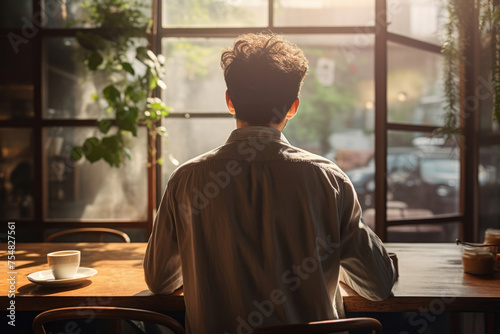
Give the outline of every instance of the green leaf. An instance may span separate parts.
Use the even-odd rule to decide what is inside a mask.
[[[120,152],[116,152],[104,151],[103,158],[111,167],[120,167],[121,161],[121,156]]]
[[[127,62],[123,62],[122,65],[123,69],[129,73],[133,75],[135,75],[135,72],[131,64]]]
[[[116,88],[114,85],[109,85],[103,89],[103,94],[105,98],[108,102],[109,104],[113,105],[118,101],[120,97],[120,93]]]
[[[104,148],[112,151],[116,151],[120,150],[120,140],[118,136],[116,135],[112,135],[114,136],[104,137],[102,140],[102,144]]]
[[[162,166],[164,162],[164,159],[162,158],[158,158],[160,159],[156,159],[158,160],[156,161],[158,165]]]
[[[135,136],[137,136],[138,124],[138,117],[139,113],[138,108],[134,107],[130,108],[126,107],[122,107],[117,110],[116,115],[117,124],[120,129],[125,131],[129,131]]]
[[[107,119],[103,119],[98,122],[98,126],[100,131],[105,134],[107,134],[111,127],[111,122]]]
[[[96,41],[91,36],[95,34],[86,34],[82,32],[77,32],[75,36],[77,40],[78,43],[84,48],[91,51],[96,51],[97,49],[97,45]]]
[[[81,159],[83,155],[83,148],[79,146],[74,146],[76,147],[73,147],[70,153],[70,156],[71,160],[76,162],[77,161]]]
[[[83,149],[86,158],[89,162],[93,163],[101,159],[103,155],[103,149],[100,142],[97,138],[93,137],[92,137],[90,138],[89,138],[84,142]]]
[[[149,79],[149,87],[151,90],[156,88],[157,84],[157,77],[153,74],[151,72]]]
[[[88,60],[88,66],[90,70],[95,71],[98,67],[98,66],[102,64],[103,60],[103,58],[98,51],[93,51]]]
[[[125,91],[125,95],[129,97],[132,101],[136,103],[147,98],[147,94],[144,90],[138,89],[137,89],[133,86],[128,85]]]
[[[95,93],[93,94],[92,94],[91,98],[93,102],[94,102],[98,101],[99,97],[99,95]]]
[[[150,59],[147,53],[148,49],[145,47],[141,46],[141,47],[136,48],[136,58],[141,61],[143,61],[147,59]]]

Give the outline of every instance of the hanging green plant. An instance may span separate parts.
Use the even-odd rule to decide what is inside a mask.
[[[159,98],[153,98],[153,91],[157,88],[166,89],[166,85],[163,81],[165,58],[161,55],[157,56],[139,42],[148,36],[151,20],[143,13],[149,8],[140,1],[114,0],[91,1],[85,1],[81,6],[89,13],[83,23],[99,29],[87,32],[77,32],[76,38],[83,51],[81,57],[87,70],[94,75],[103,74],[109,83],[97,94],[92,95],[92,99],[102,105],[102,115],[98,122],[99,136],[87,138],[82,145],[73,147],[70,158],[76,162],[83,157],[92,163],[102,159],[114,167],[119,167],[125,158],[131,159],[131,153],[126,144],[126,137],[130,134],[136,138],[140,124],[145,124],[152,139],[149,143],[149,154],[156,155],[155,141],[157,136],[166,136],[166,129],[158,125],[161,118],[168,116],[170,108]]]
[[[461,135],[460,121],[461,116],[460,109],[460,85],[465,83],[465,79],[462,74],[461,64],[470,60],[462,58],[469,44],[465,32],[470,28],[471,10],[470,6],[471,2],[460,0],[450,0],[447,7],[449,17],[445,29],[445,39],[442,49],[442,53],[444,57],[444,88],[446,101],[445,106],[444,125],[436,132],[447,139],[456,138]],[[500,4],[498,0],[477,0],[480,19],[479,30],[483,45],[489,43],[491,63],[491,77],[493,109],[492,114],[493,119],[500,123],[500,35]]]

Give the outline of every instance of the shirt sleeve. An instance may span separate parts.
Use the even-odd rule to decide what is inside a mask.
[[[145,276],[145,280],[149,288],[153,293],[160,294],[167,294],[172,292],[181,287],[183,283],[181,263],[176,233],[175,220],[171,209],[173,204],[171,191],[167,188],[163,197],[153,225],[153,230],[150,237],[146,251],[143,265]]]
[[[393,286],[396,279],[396,275],[393,264],[382,242],[374,232],[363,222],[361,210],[353,185],[347,178],[344,182],[342,217],[341,218],[341,249],[340,280],[344,282],[364,298],[371,300],[382,300],[389,297]]]

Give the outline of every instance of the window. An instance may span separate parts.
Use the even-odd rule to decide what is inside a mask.
[[[500,214],[494,204],[499,200],[499,131],[485,117],[487,106],[482,106],[480,150],[464,152],[433,136],[433,131],[443,124],[442,58],[439,44],[442,25],[446,20],[445,1],[334,0],[218,0],[204,1],[152,0],[151,17],[156,27],[148,42],[156,52],[166,55],[167,89],[161,94],[173,111],[163,122],[170,136],[160,142],[158,154],[165,163],[152,168],[147,167],[147,132],[142,128],[133,148],[134,158],[118,170],[101,163],[71,162],[67,155],[73,145],[94,132],[99,109],[91,97],[99,83],[86,76],[75,56],[78,52],[75,34],[86,26],[68,27],[67,23],[82,16],[78,1],[4,1],[0,6],[0,181],[1,213],[4,220],[20,220],[25,226],[24,240],[36,240],[45,229],[71,225],[97,225],[148,230],[152,223],[153,214],[170,174],[181,163],[224,143],[236,123],[225,108],[225,85],[219,65],[220,52],[240,33],[270,31],[284,34],[303,49],[310,62],[310,69],[302,90],[299,113],[284,131],[291,143],[335,161],[349,175],[355,186],[368,223],[385,241],[406,240],[449,241],[459,236],[462,227],[470,236],[474,214],[463,203],[471,186],[464,183],[464,154],[478,154],[477,175],[481,195],[493,202],[481,201],[481,229],[492,226]]]

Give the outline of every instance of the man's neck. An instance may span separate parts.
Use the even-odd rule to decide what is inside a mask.
[[[285,118],[281,123],[277,124],[272,123],[264,125],[261,126],[265,126],[273,128],[281,132],[284,128],[286,125],[287,121]],[[237,119],[236,120],[236,124],[238,129],[250,126],[254,126],[253,124]]]

